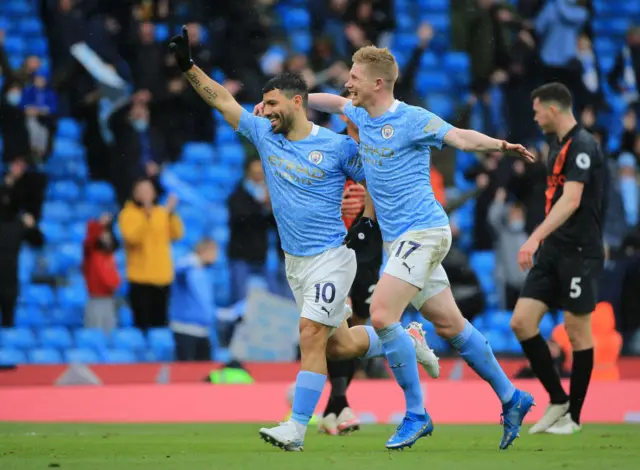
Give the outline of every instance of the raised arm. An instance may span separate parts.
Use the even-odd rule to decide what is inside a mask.
[[[190,49],[187,26],[182,26],[182,36],[176,36],[172,38],[169,47],[176,59],[178,65],[194,89],[204,101],[221,113],[226,122],[230,124],[234,129],[237,129],[243,109],[223,86],[212,79],[193,62]]]
[[[350,100],[338,95],[326,93],[313,93],[309,95],[308,106],[312,109],[322,112],[334,114],[342,114],[345,106]]]

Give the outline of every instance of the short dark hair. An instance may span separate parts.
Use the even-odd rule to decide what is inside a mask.
[[[264,85],[262,92],[264,94],[277,89],[283,93],[287,98],[291,99],[296,95],[302,96],[303,100],[303,106],[306,107],[308,103],[308,87],[303,77],[300,73],[290,72],[285,72],[272,78]]]
[[[541,86],[533,90],[531,97],[532,100],[539,99],[539,101],[544,103],[555,102],[566,109],[571,109],[573,104],[573,100],[571,92],[564,84],[557,82],[553,82]]]

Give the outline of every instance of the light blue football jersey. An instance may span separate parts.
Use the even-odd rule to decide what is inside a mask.
[[[411,106],[396,100],[390,109],[380,117],[371,118],[364,108],[355,107],[349,102],[344,109],[344,114],[359,127],[360,153],[367,182],[367,187],[372,197],[376,211],[376,215],[385,241],[394,241],[407,231],[439,227],[448,225],[448,218],[443,208],[435,198],[430,179],[430,147],[442,148],[445,134],[454,127],[434,114],[422,108]]]
[[[348,136],[339,134],[314,124],[309,137],[299,141],[290,141],[281,134],[273,134],[269,120],[255,116],[243,110],[237,131],[249,139],[256,147],[261,159],[283,250],[287,253],[298,256],[312,256],[341,245],[347,233],[341,215],[341,201],[347,176],[357,181],[364,180],[364,173],[356,142]]]

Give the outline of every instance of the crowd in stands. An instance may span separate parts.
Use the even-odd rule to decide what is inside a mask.
[[[500,354],[521,354],[507,321],[525,277],[516,264],[519,247],[544,216],[547,143],[534,124],[529,94],[540,83],[557,80],[572,88],[578,120],[597,137],[608,158],[609,174],[604,229],[608,258],[600,289],[605,313],[625,341],[617,350],[640,355],[640,273],[639,190],[640,136],[637,115],[640,109],[640,3],[621,0],[241,0],[228,2],[197,0],[7,0],[0,2],[0,148],[3,178],[0,188],[0,312],[0,363],[117,362],[227,358],[230,329],[221,312],[242,312],[250,288],[257,287],[279,296],[290,297],[263,172],[255,151],[192,91],[167,49],[168,39],[187,23],[195,62],[222,84],[247,110],[262,99],[262,83],[283,71],[302,72],[311,90],[340,93],[348,77],[351,53],[368,43],[391,48],[402,71],[396,87],[397,98],[433,111],[454,124],[527,145],[539,159],[531,164],[499,154],[479,156],[449,149],[433,154],[433,181],[437,197],[450,215],[455,244],[444,263],[462,313],[483,331]],[[543,323],[543,335],[560,343],[560,312],[551,312]],[[339,117],[309,112],[313,121],[341,132],[345,125]],[[428,333],[429,341],[444,355],[449,345]]]

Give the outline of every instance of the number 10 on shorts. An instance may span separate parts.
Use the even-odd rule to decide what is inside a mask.
[[[327,304],[331,304],[335,299],[336,293],[336,287],[332,282],[328,282],[323,284],[319,283],[315,284],[315,303],[319,302],[321,298],[323,302]]]

